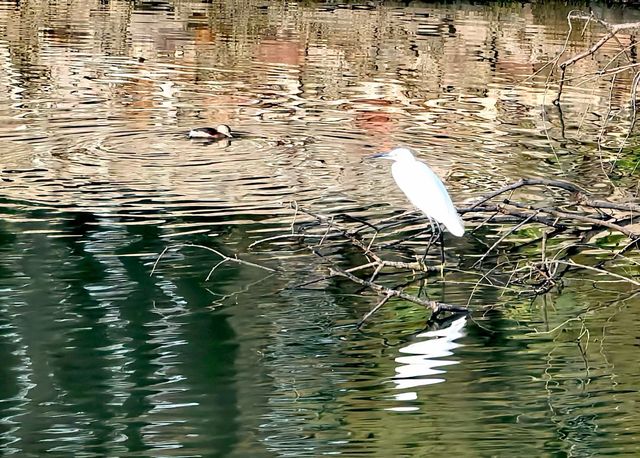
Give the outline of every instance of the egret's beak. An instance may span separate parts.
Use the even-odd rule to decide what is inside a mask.
[[[380,158],[384,159],[388,159],[388,153],[386,152],[382,152],[384,153],[377,153],[373,155],[365,157],[367,158],[365,159],[380,159]]]
[[[233,138],[232,134],[230,133],[225,133],[225,135],[229,138]]]

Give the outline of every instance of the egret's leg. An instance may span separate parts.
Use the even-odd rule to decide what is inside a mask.
[[[440,230],[439,237],[440,245],[441,265],[441,277],[444,277],[445,254],[444,237],[444,231]]]
[[[426,280],[423,278],[420,282],[419,291],[418,289],[417,297],[421,297],[421,296],[424,291],[426,284]]]
[[[428,217],[431,226],[431,230],[432,230],[430,239],[424,254],[421,261],[424,262],[433,243],[438,240],[442,233],[439,223],[435,222],[432,218]],[[436,233],[436,227],[438,232]]]

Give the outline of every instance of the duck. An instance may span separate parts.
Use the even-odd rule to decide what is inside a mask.
[[[224,124],[221,124],[214,128],[208,127],[204,127],[191,129],[188,135],[189,138],[196,138],[210,140],[220,140],[226,138],[232,138],[231,130],[229,126]]]

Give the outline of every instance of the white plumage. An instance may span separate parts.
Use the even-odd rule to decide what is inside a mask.
[[[397,148],[388,152],[375,155],[374,157],[389,159],[395,161],[392,165],[392,174],[398,186],[405,194],[410,202],[427,216],[444,225],[450,233],[457,237],[462,237],[465,231],[464,225],[444,185],[438,176],[433,172],[429,166],[415,158],[410,150],[406,148]]]

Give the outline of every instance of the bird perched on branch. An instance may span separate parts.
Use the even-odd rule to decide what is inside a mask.
[[[396,148],[388,152],[376,154],[370,157],[393,160],[392,168],[392,175],[398,186],[404,193],[412,204],[419,209],[430,219],[445,226],[450,233],[457,237],[463,236],[465,231],[464,224],[457,211],[443,183],[436,173],[426,164],[417,160],[408,148]]]

